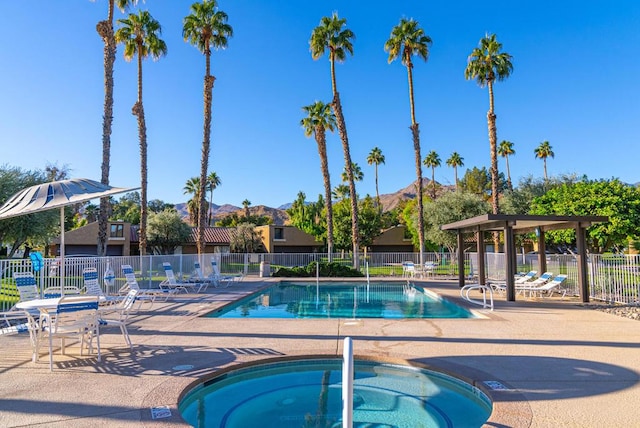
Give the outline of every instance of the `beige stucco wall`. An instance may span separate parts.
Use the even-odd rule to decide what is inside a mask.
[[[275,246],[282,247],[317,247],[322,246],[322,243],[316,241],[313,236],[293,226],[286,226],[266,225],[256,227],[256,230],[262,234],[263,244],[268,252],[273,252]],[[283,239],[275,239],[275,228],[283,228]]]
[[[118,246],[122,247],[122,255],[126,256],[130,255],[131,227],[130,223],[120,222],[109,222],[107,229],[107,246]],[[65,246],[67,247],[75,245],[84,245],[86,246],[97,245],[98,227],[98,222],[93,222],[77,229],[65,232]],[[123,238],[109,238],[111,224],[123,224]],[[52,246],[53,254],[56,254],[57,246],[60,242],[60,238],[56,238]]]

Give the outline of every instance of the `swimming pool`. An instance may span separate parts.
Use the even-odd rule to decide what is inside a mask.
[[[234,428],[258,426],[262,428],[315,427],[342,427],[341,359],[299,359],[287,361],[267,363],[231,371],[191,389],[180,402],[179,409],[183,418],[193,426]],[[410,366],[355,360],[353,427],[400,428],[433,427],[481,427],[491,414],[492,406],[490,399],[479,389],[454,377],[438,372]]]
[[[358,282],[328,283],[282,282],[208,314],[207,317],[236,318],[388,318],[392,319],[407,318],[471,318],[475,317],[471,311],[442,298],[433,292],[411,284],[395,282],[373,282],[369,284]]]

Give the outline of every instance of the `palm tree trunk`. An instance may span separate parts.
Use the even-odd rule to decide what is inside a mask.
[[[458,166],[454,165],[454,169],[455,187],[456,191],[458,191],[458,180],[457,167]]]
[[[496,115],[494,114],[493,89],[492,82],[488,83],[490,102],[490,108],[487,114],[488,124],[488,128],[490,147],[491,166],[490,171],[492,183],[492,208],[493,214],[498,214],[498,176],[497,153],[497,140],[496,119]]]
[[[418,227],[419,253],[420,265],[424,266],[424,229],[423,206],[423,190],[421,161],[421,152],[419,134],[419,124],[416,122],[415,113],[414,92],[412,74],[412,64],[410,56],[406,60],[408,76],[411,120],[411,128],[414,148],[416,167],[417,182],[416,183],[416,190],[418,206]]]
[[[497,153],[497,141],[496,118],[494,111],[494,98],[492,81],[488,81],[490,103],[490,107],[487,114],[489,139],[490,143],[491,169],[490,167],[492,184],[491,183],[492,193],[492,210],[493,214],[499,214],[498,199],[498,176]],[[499,246],[499,232],[493,232],[494,248],[494,252],[498,252]]]
[[[347,174],[349,183],[352,217],[352,236],[354,260],[354,269],[359,270],[359,236],[358,213],[357,197],[353,173],[348,139],[346,126],[343,115],[340,102],[339,93],[335,92],[332,106],[336,117],[337,125],[342,142],[345,161],[345,167]]]
[[[546,157],[543,157],[544,173],[544,178],[545,182],[546,182],[548,178],[547,176],[547,172]]]
[[[319,154],[321,166],[321,170],[323,177],[325,191],[326,207],[327,212],[326,216],[327,226],[327,244],[328,262],[332,262],[332,255],[334,246],[333,229],[332,200],[329,168],[328,167],[328,159],[326,151],[326,136],[324,128],[319,126],[316,129],[315,133]]]
[[[146,255],[147,243],[146,229],[147,223],[147,153],[146,126],[142,98],[142,57],[138,54],[138,100],[134,105],[131,113],[137,117],[138,125],[141,163],[141,205],[140,218],[139,247],[140,255]],[[138,52],[142,51],[139,48]]]
[[[213,207],[212,209],[213,199],[213,187],[210,191],[210,199],[208,213],[207,225],[210,227],[212,226],[212,213]]]
[[[110,137],[112,132],[113,112],[113,72],[116,54],[116,44],[114,36],[113,23],[113,15],[114,1],[110,0],[108,18],[106,21],[101,21],[97,24],[96,29],[104,43],[104,86],[105,96],[104,100],[102,145],[103,147],[101,173],[101,183],[109,186],[110,158]],[[110,207],[109,202],[109,198],[102,198],[100,201],[100,209],[98,221],[98,229],[97,256],[105,256],[107,253],[107,231],[109,212]]]
[[[421,162],[421,155],[419,135],[419,123],[414,123],[410,128],[412,132],[415,156],[416,176],[417,174],[416,190],[418,205],[418,233],[419,245],[420,265],[424,266],[424,229],[423,188]]]
[[[508,158],[510,156],[506,155],[508,156],[505,156],[507,172],[508,184],[509,190],[513,190],[510,173],[510,170]]]
[[[210,137],[212,109],[212,90],[214,85],[215,77],[210,75],[210,54],[206,53],[206,67],[204,81],[204,123],[201,164],[200,179],[199,210],[197,234],[197,251],[200,256],[205,253],[205,249],[206,245],[204,235],[206,223],[206,213],[204,209],[206,194],[205,194],[209,156],[210,152]]]
[[[410,107],[411,121],[412,125],[416,124],[415,111],[414,96],[414,92],[412,74],[412,64],[410,58],[407,61],[407,65],[408,79],[409,87]]]
[[[433,191],[432,197],[434,201],[436,198],[436,191],[435,172],[435,167],[432,166],[432,193]]]
[[[378,181],[378,163],[375,163],[375,178],[376,196],[376,200],[377,208],[378,206],[380,212],[382,212],[382,208],[380,202],[379,192]]]

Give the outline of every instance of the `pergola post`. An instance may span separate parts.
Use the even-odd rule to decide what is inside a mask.
[[[507,222],[504,229],[505,241],[505,252],[506,274],[506,288],[507,292],[506,301],[515,301],[515,243],[513,229],[512,225],[508,222]]]
[[[540,227],[536,228],[536,233],[538,240],[538,263],[539,275],[543,274],[547,270],[546,257],[545,231]]]
[[[457,233],[458,255],[458,268],[459,286],[464,288],[465,282],[465,277],[464,254],[464,238],[462,230],[458,230]]]
[[[586,229],[578,222],[575,227],[576,234],[577,252],[578,280],[578,286],[582,303],[588,303],[590,298],[589,293],[589,287],[587,273],[586,237]]]
[[[477,251],[478,261],[478,279],[480,285],[485,285],[486,283],[485,255],[484,237],[484,233],[478,225],[476,232]]]

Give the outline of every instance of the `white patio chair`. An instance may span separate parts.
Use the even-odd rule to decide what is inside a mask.
[[[62,290],[60,286],[52,286],[46,287],[43,291],[43,298],[47,299],[50,298],[58,298],[63,296]],[[64,288],[64,296],[71,295],[80,295],[80,289],[75,286],[66,285]]]
[[[200,264],[197,260],[194,264],[194,271],[189,277],[186,281],[190,283],[196,284],[199,286],[197,290],[198,293],[205,291],[208,286],[212,284],[216,286],[214,277],[205,277],[203,274],[202,269]]]
[[[537,273],[537,271],[531,271],[523,275],[521,275],[514,278],[514,283],[516,288],[523,284],[531,284],[533,279]],[[506,281],[490,281],[489,284],[494,290],[503,293],[506,291]],[[552,274],[548,272],[549,278]]]
[[[49,360],[50,371],[53,371],[53,338],[61,338],[61,353],[65,355],[65,340],[69,338],[77,338],[80,342],[80,352],[82,356],[85,345],[89,348],[89,353],[92,353],[92,338],[96,337],[97,347],[97,360],[101,361],[98,314],[98,296],[65,296],[61,297],[55,309],[41,308],[39,337],[36,344],[35,355],[36,362],[39,356],[39,346],[48,338]]]
[[[88,295],[98,296],[100,301],[101,305],[111,305],[115,304],[121,300],[121,298],[114,296],[107,296],[103,291],[99,283],[97,269],[95,268],[83,268],[83,280],[85,292]]]
[[[40,298],[40,296],[35,278],[32,272],[14,272],[13,275],[20,298],[20,301],[25,301],[32,300]]]
[[[213,280],[216,287],[224,284],[226,288],[234,283],[241,282],[244,277],[244,273],[239,273],[236,275],[222,275],[221,273],[215,257],[212,257],[211,262],[212,268],[212,272],[211,277]]]
[[[406,261],[402,263],[403,271],[403,277],[414,277],[416,273],[415,264],[411,261]]]
[[[157,289],[141,288],[137,282],[134,271],[131,265],[122,265],[122,271],[125,276],[126,282],[124,286],[119,291],[123,294],[128,293],[129,289],[134,289],[139,292],[137,298],[140,302],[141,305],[143,301],[148,301],[152,305],[157,297],[163,297],[166,302],[175,292],[175,290],[167,290]]]
[[[531,285],[529,286],[523,286],[521,290],[528,292],[531,297],[538,295],[541,297],[544,295],[551,296],[554,292],[558,292],[558,294],[562,294],[562,297],[565,297],[567,290],[560,286],[567,280],[567,275],[562,275],[558,275],[551,280],[540,285],[536,286]]]
[[[160,287],[164,290],[171,290],[188,292],[190,290],[195,292],[196,290],[201,288],[200,284],[196,283],[188,282],[182,282],[178,281],[169,262],[163,262],[163,267],[166,275],[166,279],[160,283]]]
[[[117,326],[120,328],[126,344],[132,349],[132,345],[127,328],[129,317],[139,291],[131,288],[123,300],[117,305],[105,307],[99,309],[99,324],[102,326]]]
[[[37,285],[36,280],[32,272],[14,272],[13,276],[19,295],[19,302],[34,300],[40,298],[40,294]],[[16,312],[22,312],[13,306],[3,317],[7,324],[11,326],[10,319],[16,319],[16,317],[11,317],[9,313]],[[30,311],[30,315],[36,319],[39,317],[39,310],[35,309]],[[17,317],[18,320],[21,317]]]

